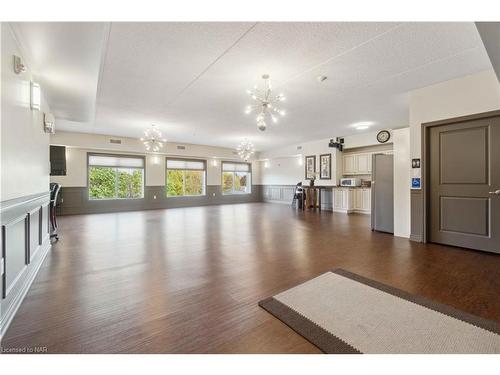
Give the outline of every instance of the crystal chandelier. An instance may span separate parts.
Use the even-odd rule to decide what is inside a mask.
[[[241,142],[238,146],[236,150],[237,150],[238,154],[243,160],[248,161],[255,152],[254,146],[253,143],[246,139],[245,140]]]
[[[152,124],[151,128],[144,130],[144,137],[139,138],[143,143],[147,151],[151,151],[156,152],[160,151],[166,141],[167,140],[162,137],[162,133]]]
[[[254,112],[258,112],[256,120],[258,129],[262,131],[266,130],[267,126],[266,120],[269,116],[275,124],[278,120],[276,115],[285,116],[285,111],[277,107],[276,104],[285,100],[285,97],[282,93],[274,97],[272,93],[272,88],[269,75],[265,73],[262,77],[265,83],[263,89],[259,89],[257,85],[254,86],[253,90],[247,90],[247,92],[255,102],[255,103],[246,107],[245,112],[247,114]]]

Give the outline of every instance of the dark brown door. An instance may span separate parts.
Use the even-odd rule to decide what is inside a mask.
[[[430,213],[429,240],[433,242],[500,253],[500,116],[486,118],[467,120],[431,127],[429,136],[430,178],[430,198],[429,207]]]

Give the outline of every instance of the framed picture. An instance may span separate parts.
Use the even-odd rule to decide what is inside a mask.
[[[323,154],[321,155],[320,156],[320,179],[331,179],[331,154]]]
[[[317,156],[314,155],[310,156],[306,156],[305,159],[305,179],[313,179],[315,178],[316,164],[316,157]]]

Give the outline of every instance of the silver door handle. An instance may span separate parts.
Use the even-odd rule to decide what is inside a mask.
[[[500,190],[495,190],[497,191],[493,191],[489,192],[489,194],[498,195],[500,195]]]

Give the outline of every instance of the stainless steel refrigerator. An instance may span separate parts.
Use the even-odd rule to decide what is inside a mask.
[[[372,203],[371,226],[373,230],[390,233],[394,233],[394,205],[393,201],[394,193],[394,174],[393,155],[389,154],[373,154],[372,159]]]

